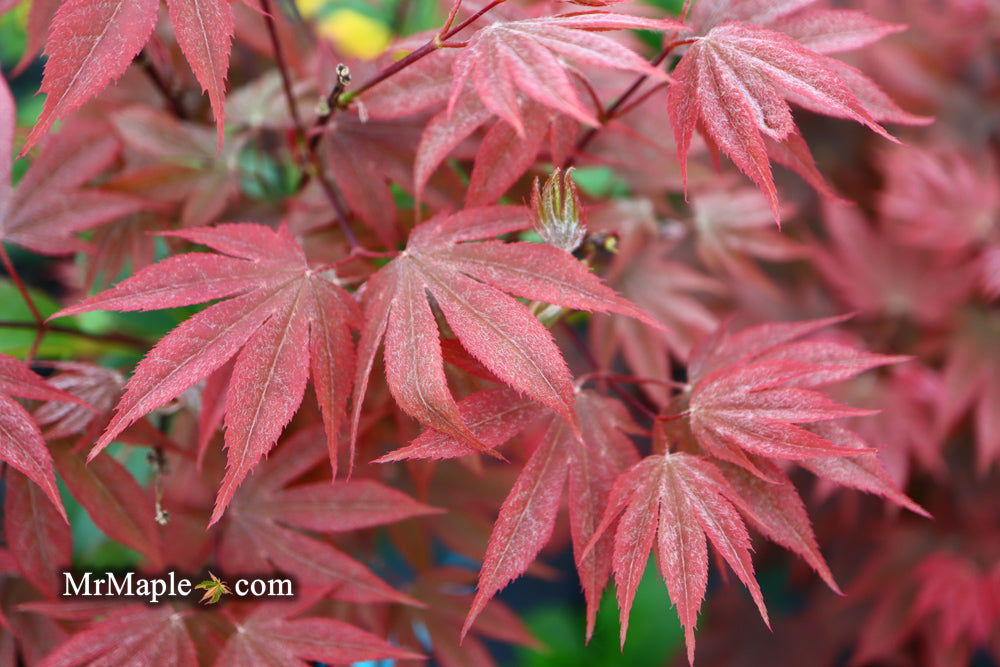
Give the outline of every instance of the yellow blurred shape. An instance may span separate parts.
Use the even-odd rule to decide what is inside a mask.
[[[296,0],[296,5],[301,15],[306,18],[311,18],[320,12],[327,3],[327,0]]]
[[[390,29],[381,22],[355,10],[347,8],[341,8],[322,18],[318,25],[319,33],[334,42],[345,54],[364,59],[373,58],[381,53],[389,44],[391,37]],[[321,4],[322,0],[300,0],[300,9],[303,4]]]

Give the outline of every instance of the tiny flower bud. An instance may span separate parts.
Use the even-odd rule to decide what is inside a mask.
[[[558,167],[540,188],[539,179],[535,179],[531,203],[532,226],[546,243],[570,253],[580,246],[586,232],[586,227],[581,205],[575,184],[571,178],[572,168],[566,170],[565,175]]]

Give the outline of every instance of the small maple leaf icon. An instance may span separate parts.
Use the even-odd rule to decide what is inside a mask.
[[[203,589],[206,591],[200,602],[207,604],[214,604],[218,602],[223,594],[232,594],[232,592],[226,583],[223,582],[217,577],[213,573],[209,572],[210,580],[205,580],[195,586],[195,589]]]

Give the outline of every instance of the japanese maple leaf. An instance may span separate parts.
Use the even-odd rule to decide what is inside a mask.
[[[493,530],[480,573],[477,592],[464,627],[469,627],[487,601],[510,581],[522,574],[552,533],[533,523],[536,518],[544,519],[545,499],[553,492],[551,487],[525,495],[524,491],[530,482],[550,483],[536,476],[531,464],[545,454],[558,463],[560,456],[565,457],[566,495],[575,564],[586,601],[586,637],[592,637],[601,596],[610,575],[612,566],[612,548],[610,536],[602,539],[596,532],[614,482],[619,474],[637,461],[638,456],[628,436],[641,433],[620,401],[584,392],[577,397],[577,408],[585,434],[583,443],[568,437],[564,426],[559,432],[553,424],[545,437],[550,443],[537,449],[505,501]],[[557,489],[562,487],[557,465],[551,483]],[[536,504],[544,508],[539,516]],[[560,503],[557,492],[555,511]],[[548,468],[542,476],[553,474]],[[594,548],[585,548],[593,542]]]
[[[659,327],[654,320],[609,288],[569,254],[545,244],[473,241],[523,229],[529,224],[526,210],[520,207],[469,208],[455,215],[441,215],[415,228],[403,253],[371,277],[364,289],[365,322],[360,336],[351,442],[355,440],[363,395],[382,339],[388,385],[399,407],[421,423],[489,452],[464,422],[446,382],[436,320],[427,297],[431,294],[460,343],[499,380],[560,414],[576,429],[571,376],[551,334],[524,305],[505,293],[571,308],[625,314]]]
[[[44,46],[47,34],[52,18],[60,5],[60,0],[32,0],[28,5],[28,14],[24,25],[25,33],[25,45],[20,59],[12,73],[16,76],[21,74],[28,66],[32,64]],[[8,0],[0,3],[0,14],[20,4],[20,0]]]
[[[707,453],[740,466],[766,479],[767,474],[754,465],[748,453],[771,458],[799,460],[823,456],[846,456],[864,453],[842,447],[806,429],[800,425],[871,414],[871,411],[843,406],[811,388],[846,380],[868,369],[906,360],[902,357],[874,354],[829,341],[795,341],[806,335],[844,318],[830,318],[794,323],[764,324],[730,335],[724,327],[700,341],[692,352],[688,369],[691,389],[688,395],[686,415],[695,440]]]
[[[693,663],[695,643],[694,630],[708,580],[708,540],[748,588],[766,624],[768,619],[761,592],[754,575],[749,534],[733,502],[739,503],[736,494],[718,470],[703,458],[683,453],[666,453],[645,458],[618,477],[613,486],[603,517],[594,534],[595,543],[618,518],[618,526],[614,536],[613,566],[621,621],[621,643],[625,641],[632,602],[654,541],[660,570],[685,632],[689,663]]]
[[[801,556],[834,592],[841,593],[825,560],[820,551],[804,504],[797,490],[785,472],[773,463],[761,460],[757,462],[758,467],[766,468],[770,481],[765,481],[740,467],[723,461],[715,461],[714,465],[722,474],[735,494],[733,498],[741,512],[758,531],[774,542]]]
[[[772,214],[767,200],[760,192],[749,187],[733,187],[731,183],[726,187],[691,195],[692,223],[698,256],[706,266],[715,271],[723,271],[738,280],[750,282],[765,289],[774,290],[773,284],[753,260],[758,259],[774,262],[790,261],[803,258],[808,252],[807,248],[777,231],[772,224]],[[787,216],[791,209],[783,205],[782,214]]]
[[[236,623],[236,630],[232,633],[216,663],[220,667],[241,667],[245,665],[301,665],[307,661],[336,664],[350,664],[369,661],[390,660],[420,660],[422,655],[392,645],[378,636],[342,621],[320,617],[291,617],[302,611],[299,603],[290,604],[272,603],[260,605],[245,618]]]
[[[787,32],[813,50],[824,53],[839,52],[860,48],[877,41],[888,35],[904,30],[906,26],[883,22],[860,11],[820,9],[812,8],[819,0],[698,0],[689,12],[688,21],[696,31],[704,32],[726,21],[740,21]]]
[[[856,96],[865,109],[878,121],[915,125],[924,125],[932,122],[931,118],[914,115],[903,110],[875,83],[855,68],[828,56],[862,48],[906,29],[905,25],[883,22],[862,11],[846,9],[830,9],[815,0],[699,0],[690,12],[689,22],[697,34],[704,34],[720,24],[733,21],[751,24],[787,35],[801,46],[822,57],[826,65],[835,71]],[[940,25],[940,12],[935,12],[935,26]],[[778,152],[771,157],[779,162]]]
[[[339,188],[350,211],[370,227],[385,246],[394,248],[398,242],[397,209],[389,183],[394,183],[409,193],[416,193],[414,182],[414,156],[427,120],[421,91],[434,87],[420,76],[413,78],[411,68],[419,72],[429,64],[432,72],[443,66],[450,76],[449,53],[438,53],[434,57],[420,60],[386,81],[385,86],[399,85],[398,76],[410,86],[405,95],[383,106],[378,95],[383,89],[382,85],[373,88],[373,96],[365,95],[363,105],[342,110],[327,118],[322,130],[322,147],[328,158],[326,162],[330,177]],[[278,72],[270,72],[231,93],[227,101],[227,114],[234,125],[282,132],[295,122],[289,115]],[[440,178],[434,181],[425,201],[436,209],[455,201],[450,195],[460,193],[465,186],[456,174],[442,170]],[[321,224],[330,224],[329,201],[318,184],[311,184],[295,202],[297,207],[313,209]],[[314,110],[317,90],[328,90],[330,85],[320,76],[314,88],[296,89],[303,125],[315,125],[319,118]],[[442,105],[447,97],[447,85],[442,80],[437,103]],[[409,38],[397,44],[394,50],[415,47]],[[382,60],[387,65],[391,63],[391,57]]]
[[[160,528],[156,522],[156,514],[152,492],[142,487],[128,469],[108,454],[98,456],[88,463],[82,453],[75,451],[70,443],[63,441],[53,444],[57,472],[71,495],[85,510],[96,526],[111,539],[141,554],[149,567],[155,570],[163,566],[160,538]]]
[[[609,284],[667,326],[666,330],[653,329],[631,319],[602,317],[594,319],[589,327],[596,354],[603,367],[611,367],[615,353],[620,350],[624,359],[635,375],[654,378],[670,378],[670,357],[685,361],[694,340],[714,330],[719,323],[706,302],[723,295],[727,289],[724,284],[671,257],[677,249],[677,241],[665,237],[651,209],[637,202],[632,205],[619,205],[591,216],[589,225],[592,230],[617,234],[618,246],[607,272]],[[647,383],[641,389],[662,406],[669,401],[668,392],[659,384]],[[598,216],[613,224],[593,224]]]
[[[821,436],[836,447],[841,448],[850,455],[844,456],[825,456],[799,461],[799,465],[826,481],[883,497],[922,516],[930,518],[930,514],[901,491],[882,463],[877,452],[873,449],[857,434],[837,422],[821,422],[807,426],[809,430]]]
[[[819,248],[814,260],[822,275],[845,305],[863,314],[905,318],[926,325],[949,322],[958,307],[975,288],[977,267],[955,253],[935,252],[902,244],[892,237],[884,221],[873,225],[855,208],[826,202],[823,208],[825,225],[830,238],[826,246]]]
[[[430,652],[441,667],[463,667],[467,665],[493,667],[496,663],[484,640],[500,641],[530,647],[537,647],[537,642],[519,616],[498,600],[493,600],[484,610],[475,635],[460,637],[459,628],[466,613],[470,595],[463,593],[474,585],[475,574],[463,568],[444,567],[423,573],[408,591],[427,605],[423,608],[408,607],[402,610],[393,632],[406,638],[400,642],[417,647],[422,643],[420,637],[425,630],[430,639]]]
[[[910,477],[911,470],[915,464],[938,479],[944,479],[946,467],[943,452],[945,441],[941,436],[938,423],[942,409],[950,400],[940,373],[915,361],[890,368],[887,374],[860,379],[847,387],[846,391],[862,405],[880,410],[879,414],[853,421],[850,426],[865,442],[872,443],[878,447],[878,454],[872,458],[882,461],[889,477],[899,486],[905,486]]]
[[[64,520],[66,516],[53,472],[53,460],[36,422],[23,406],[11,397],[16,397],[37,400],[61,401],[87,407],[85,403],[75,396],[50,385],[21,362],[9,356],[0,354],[0,459],[22,473],[41,488],[56,507]]]
[[[177,255],[143,270],[113,288],[57,313],[54,317],[101,309],[124,311],[161,309],[232,297],[197,314],[164,337],[138,365],[116,409],[116,414],[91,452],[91,459],[133,422],[160,407],[237,355],[227,395],[225,423],[228,465],[210,523],[218,521],[243,478],[271,448],[301,403],[310,373],[327,430],[331,465],[336,466],[336,444],[344,401],[350,389],[349,370],[353,346],[348,326],[355,321],[355,301],[336,283],[331,271],[311,268],[299,243],[283,228],[276,231],[253,223],[232,223],[165,234],[214,248],[221,254],[193,253]]]
[[[118,159],[120,143],[99,124],[81,122],[73,123],[44,144],[42,149],[16,187],[11,186],[11,163],[7,157],[11,154],[16,118],[13,99],[4,79],[0,77],[0,161],[0,240],[27,248],[35,252],[47,255],[69,253],[83,246],[72,234],[137,211],[148,205],[141,198],[82,186],[101,174]]]
[[[961,249],[1000,239],[1000,166],[990,153],[979,162],[955,150],[907,148],[883,152],[881,159],[881,170],[886,181],[878,199],[879,212],[900,239],[917,247]]]
[[[641,432],[620,402],[585,391],[576,396],[575,410],[581,426],[583,441],[577,439],[563,419],[549,413],[529,458],[503,504],[491,534],[480,573],[477,592],[463,626],[463,637],[496,593],[527,570],[551,536],[563,493],[567,489],[570,525],[576,564],[587,602],[587,636],[591,637],[601,594],[611,571],[610,539],[584,555],[583,549],[592,537],[614,479],[639,458],[627,435]],[[500,446],[540,418],[540,411],[505,388],[472,395],[458,404],[473,433],[490,447]],[[478,451],[458,437],[430,430],[407,446],[382,458],[380,462],[418,458],[448,458],[472,454]]]
[[[40,591],[51,597],[58,596],[62,584],[60,572],[69,568],[72,554],[72,535],[68,524],[57,509],[43,498],[43,490],[25,476],[15,471],[9,471],[6,476],[4,523],[6,543],[18,571]]]
[[[457,403],[460,415],[482,444],[490,448],[499,447],[513,438],[545,413],[546,409],[537,403],[509,388],[505,387],[477,392],[464,398]],[[433,429],[429,429],[405,446],[376,459],[376,464],[413,459],[449,459],[475,454],[478,449],[451,435]]]
[[[478,30],[456,59],[453,68],[454,77],[449,100],[449,113],[454,109],[461,96],[475,94],[490,112],[504,120],[523,136],[526,128],[521,113],[520,94],[590,125],[599,125],[598,119],[581,102],[562,58],[584,65],[637,72],[665,80],[666,74],[620,43],[599,33],[603,31],[632,29],[665,30],[686,30],[684,26],[672,20],[644,18],[603,12],[582,12],[577,13],[519,20],[495,22]],[[472,91],[465,85],[471,83]]]
[[[519,97],[522,131],[496,116],[477,95],[471,82],[466,82],[464,91],[453,107],[446,107],[453,81],[453,62],[462,55],[458,50],[448,49],[419,61],[365,95],[364,103],[367,114],[378,119],[397,122],[401,116],[429,112],[444,106],[425,123],[415,157],[412,161],[412,178],[397,181],[405,188],[411,180],[417,197],[440,209],[426,189],[433,176],[442,173],[437,169],[449,155],[474,158],[466,200],[469,205],[493,204],[535,161],[539,153],[547,151],[553,163],[561,165],[577,138],[579,122],[573,117],[530,98]],[[477,149],[468,139],[482,126],[489,126]],[[408,39],[398,44],[398,48],[417,47]],[[498,154],[506,156],[501,160],[495,159]],[[372,207],[369,200],[364,207]]]
[[[952,430],[965,414],[972,413],[975,435],[977,468],[982,475],[1000,461],[1000,354],[997,350],[997,341],[1000,334],[1000,316],[990,310],[971,310],[959,319],[958,326],[950,342],[943,374],[945,388],[943,405],[939,417],[939,431],[946,433]]]
[[[86,0],[67,0],[56,10],[51,22],[45,52],[48,57],[39,93],[47,94],[43,109],[22,150],[22,155],[32,148],[54,123],[79,108],[125,72],[129,65],[144,47],[156,25],[160,3],[155,0],[113,0],[97,3]],[[225,83],[234,28],[232,5],[224,0],[167,0],[167,10],[177,42],[202,88],[208,94],[217,125],[218,147],[222,146],[224,130],[224,105]]]
[[[51,385],[78,397],[94,410],[89,410],[80,405],[68,404],[60,402],[48,402],[41,406],[33,413],[38,425],[46,428],[45,436],[50,439],[65,438],[85,432],[95,419],[95,415],[103,415],[112,409],[120,394],[124,379],[117,371],[99,366],[80,362],[48,362],[43,366],[53,369],[56,373],[48,380]]]
[[[925,536],[922,543],[911,534],[889,534],[886,544],[896,552],[904,545],[910,552],[881,554],[876,563],[878,568],[868,568],[866,580],[878,576],[877,587],[862,592],[877,595],[874,608],[865,620],[852,660],[858,664],[869,664],[890,660],[916,641],[926,647],[926,660],[941,664],[969,664],[979,652],[995,659],[997,651],[990,648],[1000,616],[995,603],[995,592],[1000,576],[1000,567],[975,553],[976,548],[971,542],[964,542],[957,548],[941,545],[941,535]]]
[[[540,153],[547,152],[552,163],[560,165],[568,155],[578,134],[578,122],[569,116],[529,99],[523,101],[520,108],[524,123],[523,131],[519,134],[516,128],[504,120],[498,120],[489,125],[475,154],[466,199],[467,205],[474,206],[494,203],[534,164]],[[425,127],[413,166],[418,195],[422,194],[424,186],[440,164],[465,140],[481,127],[489,123],[494,116],[477,98],[462,99],[454,111],[443,110],[433,117]],[[504,159],[495,159],[502,154]]]
[[[171,604],[152,606],[140,604],[130,604],[94,610],[97,620],[87,628],[69,637],[39,663],[48,667],[71,667],[99,662],[106,664],[198,664],[196,649],[184,620],[193,612],[175,609]]]
[[[135,189],[159,200],[180,203],[180,223],[182,227],[202,226],[216,221],[227,205],[239,191],[239,172],[237,158],[244,145],[243,139],[238,137],[231,141],[220,151],[210,130],[201,124],[179,120],[168,113],[147,107],[133,106],[117,112],[111,118],[111,123],[130,151],[130,168],[108,185],[118,190],[128,192]]]
[[[310,428],[291,435],[239,490],[223,523],[219,544],[220,560],[229,572],[237,574],[280,571],[293,573],[314,585],[333,585],[333,597],[364,603],[389,601],[415,605],[413,599],[393,589],[362,564],[328,543],[301,532],[334,533],[358,530],[437,513],[437,509],[418,502],[403,493],[372,480],[359,479],[343,482],[322,481],[308,484],[291,485],[294,481],[319,464],[325,456],[321,428]]]
[[[1000,165],[991,153],[975,159],[958,151],[939,147],[925,150],[915,149],[886,151],[882,157],[882,169],[886,182],[878,201],[879,211],[888,229],[904,243],[929,250],[974,253],[979,266],[980,282],[987,296],[994,298],[1000,293]]]
[[[712,146],[726,154],[767,196],[775,220],[780,222],[780,206],[770,167],[768,143],[776,144],[785,152],[808,151],[802,142],[786,99],[818,113],[855,120],[891,140],[895,141],[877,121],[877,115],[863,102],[861,89],[878,88],[856,70],[807,48],[786,34],[747,23],[731,22],[713,27],[705,34],[695,39],[673,73],[675,81],[669,88],[668,110],[685,179],[688,153],[694,131],[698,127]],[[906,120],[886,114],[888,120]]]

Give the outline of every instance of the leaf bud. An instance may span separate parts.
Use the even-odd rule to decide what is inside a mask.
[[[573,169],[569,168],[564,173],[557,167],[541,188],[537,177],[534,183],[531,201],[531,216],[534,229],[546,243],[570,253],[580,246],[586,233],[586,225],[576,186],[571,177]]]

